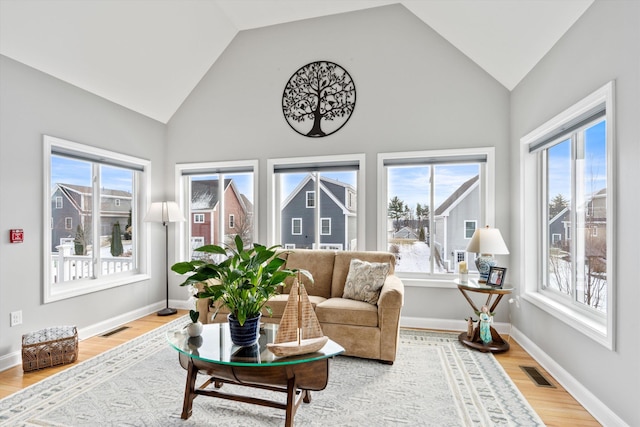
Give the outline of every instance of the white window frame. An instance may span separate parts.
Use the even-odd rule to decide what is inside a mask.
[[[203,213],[194,213],[193,216],[193,222],[199,224],[204,224],[205,222],[205,214]]]
[[[201,174],[232,174],[237,171],[244,171],[251,170],[253,174],[253,211],[254,219],[252,223],[253,228],[252,233],[254,242],[259,242],[258,225],[257,217],[259,210],[259,189],[258,185],[259,169],[259,160],[234,160],[215,162],[189,163],[176,164],[174,171],[174,180],[176,199],[184,213],[188,213],[190,202],[190,190],[186,179],[186,175]],[[177,225],[177,240],[182,244],[175,245],[176,259],[186,260],[191,258],[190,237],[190,225],[188,220]],[[218,235],[220,239],[224,239],[225,233],[224,226],[226,222],[224,218],[224,185],[221,185],[221,209],[218,209]],[[224,242],[212,242],[212,244],[224,245]],[[213,217],[210,222],[215,223]]]
[[[63,207],[63,197],[59,196],[56,196],[55,199],[55,209],[62,209]]]
[[[386,160],[405,159],[420,159],[425,158],[430,159],[459,157],[461,159],[482,156],[486,157],[486,162],[481,163],[481,181],[485,182],[480,186],[481,220],[483,224],[495,224],[495,147],[479,147],[475,148],[402,152],[378,153],[377,176],[378,200],[382,202],[378,203],[377,242],[377,248],[381,251],[387,251],[387,219],[388,215],[387,190],[388,179],[387,174]],[[400,272],[396,271],[396,275],[402,278],[405,286],[428,287],[449,287],[454,273],[436,273],[428,274],[412,272]]]
[[[354,248],[350,248],[350,250],[365,250],[366,246],[366,216],[365,179],[366,173],[365,166],[365,159],[366,157],[364,153],[353,154],[307,157],[295,157],[289,158],[267,159],[267,215],[268,231],[267,241],[268,245],[272,245],[279,244],[280,236],[280,207],[276,205],[276,196],[279,185],[277,177],[276,168],[283,165],[293,166],[298,165],[305,167],[312,165],[335,164],[346,163],[358,165],[357,186],[356,209],[358,217],[357,220],[356,244]]]
[[[324,217],[320,219],[321,222],[320,227],[320,235],[331,235],[332,233],[332,225],[331,218],[329,217]],[[324,223],[327,222],[328,220],[328,233],[323,232],[324,227]]]
[[[292,218],[291,221],[291,234],[294,235],[302,235],[302,218]],[[296,227],[296,224],[298,224],[299,230],[298,232],[295,231]]]
[[[305,198],[306,208],[315,208],[316,204],[315,191],[306,191]]]
[[[65,217],[65,229],[68,230],[72,230],[73,228],[72,217]]]
[[[60,283],[52,283],[51,240],[51,233],[44,233],[43,242],[44,275],[43,282],[43,302],[48,303],[142,281],[150,278],[148,271],[150,263],[150,237],[148,227],[142,220],[150,204],[149,191],[151,184],[151,161],[78,143],[47,135],[43,135],[43,194],[48,202],[51,196],[51,159],[52,151],[61,152],[91,161],[96,163],[126,165],[140,169],[139,178],[134,181],[134,190],[139,196],[134,198],[138,202],[133,211],[132,220],[134,227],[139,233],[134,244],[134,268],[129,271],[100,276],[95,279],[74,280]],[[52,215],[50,202],[44,203],[43,222],[45,229],[50,226]],[[99,218],[99,214],[96,218],[96,225]]]
[[[541,230],[541,219],[546,210],[541,205],[543,190],[541,185],[543,169],[540,164],[538,153],[529,153],[529,146],[586,114],[604,102],[605,108],[607,156],[607,214],[609,218],[615,218],[615,201],[616,197],[614,161],[615,157],[614,118],[614,82],[611,81],[583,99],[521,138],[520,168],[521,172],[520,185],[522,222],[531,226],[521,227],[521,269],[520,282],[523,287],[522,298],[541,309],[610,350],[615,350],[615,326],[614,319],[616,294],[614,261],[616,257],[614,239],[616,233],[614,220],[607,222],[607,304],[606,314],[601,316],[595,314],[590,310],[581,309],[577,304],[564,302],[539,287],[541,280],[542,251],[541,238],[548,239],[546,230]]]
[[[473,223],[474,225],[474,233],[477,228],[477,221],[475,220],[464,220],[463,228],[465,236],[464,234],[464,237],[465,239],[470,240],[474,234],[473,232],[471,236],[467,236],[467,223]]]

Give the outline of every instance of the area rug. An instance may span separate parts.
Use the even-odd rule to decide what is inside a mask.
[[[295,426],[538,426],[544,425],[493,356],[465,348],[457,340],[457,334],[426,331],[402,330],[397,360],[392,366],[373,361],[340,356],[331,361],[329,384],[325,390],[312,393],[312,402],[299,407],[295,417]],[[194,400],[193,414],[189,420],[180,420],[186,373],[179,365],[177,353],[165,340],[166,332],[180,327],[189,320],[183,317],[98,356],[71,367],[0,401],[0,426],[181,426],[284,426],[284,411],[255,405],[200,396]],[[281,400],[285,394],[242,388],[242,392],[258,397]],[[234,386],[226,384],[225,391],[232,391]]]

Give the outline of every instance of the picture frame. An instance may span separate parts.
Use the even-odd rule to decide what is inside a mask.
[[[486,284],[487,286],[498,287],[502,287],[504,283],[506,275],[507,268],[503,267],[498,267],[492,266],[489,271],[488,278]]]

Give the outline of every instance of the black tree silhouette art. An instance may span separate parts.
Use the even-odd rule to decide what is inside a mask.
[[[349,119],[354,109],[356,98],[355,84],[347,71],[337,64],[327,61],[317,61],[306,65],[297,70],[289,80],[284,90],[282,104],[283,112],[288,123],[296,132],[308,137],[322,137],[330,135],[340,129]]]

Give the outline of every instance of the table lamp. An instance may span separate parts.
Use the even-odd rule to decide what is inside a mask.
[[[161,202],[156,202],[152,203],[144,219],[145,222],[160,222],[165,228],[165,263],[166,285],[166,307],[157,313],[160,316],[164,316],[176,314],[177,310],[169,307],[169,287],[168,264],[168,223],[175,222],[183,222],[185,219],[177,203],[169,201],[165,201]]]
[[[497,228],[490,228],[488,225],[484,228],[480,228],[476,229],[466,249],[467,252],[473,252],[479,254],[476,258],[475,263],[479,273],[479,283],[486,283],[488,278],[490,268],[498,263],[493,256],[495,254],[510,254],[500,232]]]

